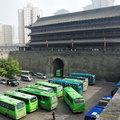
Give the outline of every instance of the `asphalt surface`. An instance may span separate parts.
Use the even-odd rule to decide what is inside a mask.
[[[107,82],[103,82],[97,81],[95,85],[89,86],[88,87],[87,92],[86,90],[83,94],[84,98],[86,101],[86,108],[85,112],[81,113],[73,114],[72,112],[63,100],[63,97],[59,98],[58,103],[58,108],[54,109],[56,110],[50,111],[47,111],[42,109],[38,109],[38,110],[31,113],[29,113],[24,117],[20,119],[23,120],[53,120],[52,116],[52,112],[54,111],[55,113],[55,117],[56,119],[54,120],[84,120],[84,115],[96,104],[97,104],[100,99],[105,95],[110,95],[111,93],[111,91],[115,85],[115,83]],[[6,85],[0,84],[0,94],[2,94],[7,91],[10,90],[15,90],[19,88],[20,87],[25,87],[26,85],[30,85],[35,83],[36,82],[41,80],[43,81],[45,80],[39,79],[34,79],[36,80],[31,82],[19,81],[19,83],[20,85],[16,87],[10,87]],[[0,115],[0,120],[12,120],[11,118],[7,118],[7,117],[1,114]]]

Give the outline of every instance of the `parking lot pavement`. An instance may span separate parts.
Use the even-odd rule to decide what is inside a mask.
[[[88,87],[87,91],[83,93],[83,95],[86,101],[86,111],[82,113],[73,114],[69,108],[63,100],[63,97],[59,98],[59,103],[58,108],[54,110],[52,111],[47,111],[42,109],[38,109],[38,110],[32,113],[26,114],[28,115],[21,119],[22,120],[52,120],[52,112],[54,111],[55,113],[56,120],[84,120],[84,115],[96,104],[97,104],[98,101],[105,95],[110,95],[111,93],[111,91],[115,85],[115,83],[107,82],[96,82],[96,84],[91,86],[88,86]],[[0,92],[1,94],[9,90],[15,90],[19,88],[20,87],[25,87],[23,86],[34,84],[36,82],[41,80],[43,81],[45,80],[39,79],[34,79],[36,80],[31,82],[19,81],[20,85],[16,87],[11,87],[4,85],[0,84]],[[10,120],[12,119],[8,118],[5,116],[1,114],[0,115],[0,120]]]

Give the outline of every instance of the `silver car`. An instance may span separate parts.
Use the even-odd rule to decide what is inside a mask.
[[[36,73],[36,77],[42,79],[46,79],[46,75],[43,74],[45,73]]]
[[[6,84],[8,82],[4,79],[1,79],[0,82],[0,84]]]

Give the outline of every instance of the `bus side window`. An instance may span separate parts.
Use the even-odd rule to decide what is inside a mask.
[[[66,96],[68,100],[72,103],[73,103],[73,101],[70,96],[66,93]]]
[[[71,84],[71,87],[75,88],[75,86]]]
[[[54,86],[53,89],[55,92],[57,90]]]
[[[75,85],[75,88],[78,88],[78,85]]]
[[[2,101],[0,101],[0,106],[4,107],[4,105]]]
[[[7,103],[1,102],[0,100],[0,106],[4,107],[11,110],[14,110],[14,106]]]
[[[14,111],[14,109],[15,109],[13,105],[9,105],[9,109]]]
[[[66,96],[68,99],[68,94],[66,92]]]
[[[41,97],[43,101],[48,101],[50,99],[47,97],[43,96]]]
[[[87,76],[89,81],[90,79],[91,81],[91,76]]]
[[[38,97],[37,95],[38,99],[42,100],[42,96],[39,95]]]

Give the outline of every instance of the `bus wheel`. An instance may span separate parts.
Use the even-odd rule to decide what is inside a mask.
[[[7,114],[6,113],[6,117],[9,118],[9,115]]]

